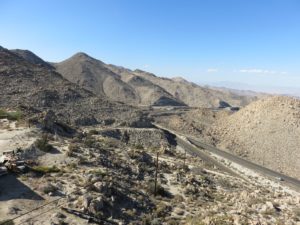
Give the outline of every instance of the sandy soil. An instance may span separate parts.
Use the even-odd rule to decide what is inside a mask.
[[[30,146],[36,139],[36,135],[38,131],[37,128],[30,128],[23,126],[22,125],[18,126],[17,122],[10,122],[10,123],[6,120],[0,120],[0,155],[4,152],[14,150],[18,148],[25,148]]]

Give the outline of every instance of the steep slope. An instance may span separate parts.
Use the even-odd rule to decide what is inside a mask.
[[[145,105],[162,106],[166,105],[177,106],[182,106],[187,105],[181,101],[177,99],[160,86],[153,83],[149,80],[139,76],[137,76],[130,70],[125,68],[112,65],[107,65],[107,68],[120,75],[121,79],[135,89],[136,93],[138,93],[138,94],[140,98],[140,104]]]
[[[219,107],[219,102],[224,101],[228,103],[232,106],[244,106],[251,102],[251,101],[256,100],[256,96],[244,96],[240,95],[227,91],[221,91],[215,90],[197,85],[191,82],[189,82],[181,78],[177,78],[171,79],[166,78],[158,77],[153,74],[140,70],[135,70],[134,73],[136,75],[144,78],[163,88],[168,92],[183,102],[192,107]]]
[[[255,162],[288,175],[300,178],[300,127],[300,100],[288,97],[269,97],[250,104],[246,107],[238,112],[230,116],[225,118],[214,125],[210,131],[211,136],[217,141],[216,143],[219,147],[233,151],[238,154],[246,157]]]
[[[107,68],[104,63],[89,56],[84,53],[78,53],[70,58],[64,61],[59,63],[53,64],[58,72],[63,75],[66,79],[83,87],[91,91],[100,96],[106,96],[113,100],[118,101],[125,102],[130,104],[134,104],[138,101],[138,97],[133,88],[121,80],[119,75],[116,74]]]
[[[53,64],[58,72],[70,81],[79,85],[101,96],[106,96],[113,100],[123,102],[127,104],[142,105],[185,105],[175,99],[172,95],[168,93],[162,88],[142,78],[137,78],[130,70],[112,65],[108,65],[83,53],[77,53],[71,58],[60,63]]]
[[[122,122],[129,122],[133,119],[142,116],[140,112],[128,106],[111,102],[105,97],[100,98],[96,96],[91,92],[81,88],[66,80],[59,74],[53,70],[49,70],[43,66],[39,66],[31,63],[14,53],[6,49],[2,48],[0,52],[0,107],[9,108],[21,108],[23,112],[31,115],[35,115],[41,113],[50,109],[54,111],[61,120],[80,125],[101,122],[107,119],[111,119]]]
[[[14,49],[10,51],[16,54],[24,59],[29,62],[33,64],[34,64],[38,65],[43,66],[49,69],[53,69],[53,66],[49,63],[46,62],[42,59],[36,55],[32,52],[28,50]]]

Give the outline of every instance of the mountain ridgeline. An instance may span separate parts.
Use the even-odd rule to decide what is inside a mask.
[[[219,107],[221,102],[226,102],[230,105],[239,107],[244,106],[258,98],[255,96],[240,95],[233,92],[216,90],[198,85],[187,81],[181,78],[174,78],[172,79],[159,77],[153,74],[140,70],[131,70],[123,67],[107,64],[84,53],[77,53],[68,59],[58,63],[47,63],[31,52],[27,50],[11,50],[11,52],[21,57],[30,63],[39,65],[49,70],[52,70],[62,75],[67,80],[75,84],[80,87],[90,91],[99,97],[103,97],[130,105],[139,106],[172,106],[209,107]]]

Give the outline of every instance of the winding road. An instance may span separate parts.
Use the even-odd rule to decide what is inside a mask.
[[[267,177],[272,180],[278,181],[282,184],[290,187],[300,192],[300,180],[296,179],[275,171],[249,161],[232,154],[219,149],[215,147],[205,143],[198,139],[175,132],[158,124],[153,124],[158,128],[169,132],[175,135],[177,140],[178,144],[186,149],[190,154],[195,155],[201,158],[206,161],[210,162],[216,165],[220,169],[225,171],[235,176],[240,176],[232,170],[225,166],[217,160],[213,159],[210,155],[206,153],[206,151],[219,156],[243,167],[249,169]]]

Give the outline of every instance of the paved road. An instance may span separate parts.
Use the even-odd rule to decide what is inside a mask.
[[[221,163],[210,156],[203,151],[199,151],[199,149],[194,146],[186,141],[176,136],[176,140],[178,145],[185,149],[187,153],[191,154],[190,155],[199,157],[204,161],[209,164],[213,166],[215,166],[222,171],[227,173],[233,176],[243,179],[243,178],[232,170],[225,166]]]
[[[278,178],[282,178],[283,180],[281,182],[290,186],[294,187],[298,190],[300,190],[300,181],[296,179],[277,172],[259,165],[251,162],[239,157],[229,153],[216,148],[216,147],[206,144],[194,138],[188,137],[187,139],[194,145],[220,156],[249,169],[253,170],[268,177],[272,179],[278,180]]]
[[[285,175],[262,166],[251,162],[237,156],[224,151],[212,146],[205,143],[200,140],[193,137],[186,136],[182,134],[179,135],[175,132],[166,128],[162,127],[161,125],[155,124],[158,128],[167,130],[168,131],[172,133],[178,137],[179,136],[183,137],[193,145],[190,146],[195,146],[199,148],[189,148],[194,152],[198,152],[199,154],[198,156],[202,158],[204,155],[200,154],[200,152],[204,153],[203,149],[204,149],[212,153],[220,156],[228,160],[238,164],[246,168],[250,169],[263,175],[273,180],[279,181],[279,177],[280,178],[282,179],[281,183],[293,188],[298,191],[300,191],[300,181],[294,178]],[[217,162],[220,164],[218,161]]]

